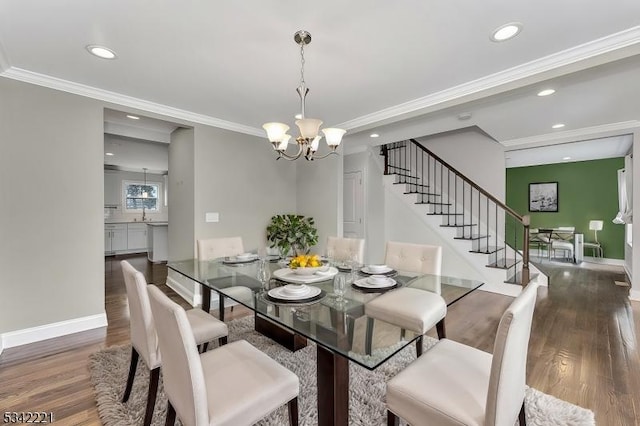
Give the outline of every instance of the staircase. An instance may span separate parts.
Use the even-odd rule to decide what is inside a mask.
[[[522,216],[510,208],[418,142],[411,139],[381,146],[380,154],[384,157],[384,174],[388,176],[394,185],[398,185],[405,197],[412,200],[421,207],[427,216],[441,217],[440,228],[451,228],[454,240],[468,241],[468,251],[477,256],[486,256],[485,267],[505,271],[502,279],[506,283],[524,286],[537,276],[532,276],[529,263],[529,248],[527,243],[529,239],[529,216]]]

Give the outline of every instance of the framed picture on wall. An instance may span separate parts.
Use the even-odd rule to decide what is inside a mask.
[[[558,212],[558,182],[538,182],[538,183],[529,183],[529,212]]]

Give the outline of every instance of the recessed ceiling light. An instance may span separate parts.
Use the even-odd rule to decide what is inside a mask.
[[[134,120],[139,120],[140,118],[140,117],[132,115],[126,115],[127,118]]]
[[[89,52],[95,56],[99,57],[103,59],[115,59],[117,56],[115,52],[110,49],[103,46],[95,45],[89,45],[85,47]]]
[[[571,160],[572,157],[568,156],[564,157],[563,156],[562,160],[567,161],[567,160]]]
[[[379,136],[379,134],[375,133],[370,134],[370,137],[373,138],[378,138]]]
[[[302,119],[302,115],[301,114],[297,114],[293,117],[295,117],[295,119]]]
[[[561,123],[559,123],[552,126],[553,129],[557,129],[565,127],[565,124]]]
[[[458,119],[461,120],[461,121],[470,119],[472,116],[473,115],[469,112],[465,112],[458,115]]]
[[[497,42],[505,41],[514,37],[520,33],[522,28],[522,24],[517,22],[513,22],[501,26],[494,30],[490,38],[492,41]]]
[[[106,152],[105,155],[108,156],[114,156],[114,154],[110,152]]]
[[[538,92],[537,96],[544,97],[544,96],[548,96],[555,93],[555,90],[553,89],[546,89],[539,92]]]

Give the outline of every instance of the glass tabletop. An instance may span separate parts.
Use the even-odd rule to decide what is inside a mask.
[[[374,369],[415,340],[417,336],[408,331],[403,334],[398,326],[376,319],[373,329],[373,344],[369,354],[365,347],[365,336],[368,322],[364,307],[366,303],[386,292],[401,287],[409,287],[440,294],[449,306],[480,287],[483,283],[479,281],[443,276],[396,271],[389,277],[396,281],[396,285],[388,289],[363,288],[353,284],[368,277],[358,269],[355,273],[334,269],[303,277],[291,274],[282,262],[265,262],[265,266],[269,268],[271,277],[267,288],[263,288],[262,284],[257,278],[260,260],[237,263],[228,263],[223,259],[202,262],[195,259],[169,262],[168,268],[245,306],[261,316],[369,369]],[[273,299],[268,291],[289,284],[291,279],[297,283],[301,280],[314,290],[311,294],[320,293],[304,301]],[[334,294],[333,282],[336,275],[344,276],[347,284],[345,293],[341,299]]]

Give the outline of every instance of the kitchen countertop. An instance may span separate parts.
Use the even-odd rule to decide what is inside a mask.
[[[144,221],[146,222],[138,221],[108,221],[104,222],[105,225],[116,224],[143,224],[159,226],[167,226],[169,222],[163,221],[154,222]]]

